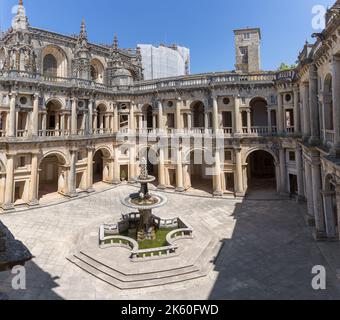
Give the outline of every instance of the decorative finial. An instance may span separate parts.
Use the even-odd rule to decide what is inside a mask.
[[[23,0],[19,0],[19,6],[23,6]]]
[[[85,20],[83,17],[81,25],[81,35],[86,36],[87,32],[86,34],[86,27]]]
[[[114,49],[118,49],[118,39],[117,34],[115,34],[114,39]]]

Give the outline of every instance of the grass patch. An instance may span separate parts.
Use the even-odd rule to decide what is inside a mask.
[[[171,231],[176,230],[174,229],[158,229],[156,232],[156,239],[154,240],[145,240],[141,242],[139,242],[139,249],[143,250],[144,249],[149,249],[162,247],[167,246],[166,237]]]

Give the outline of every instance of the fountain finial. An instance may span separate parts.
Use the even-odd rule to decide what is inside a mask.
[[[139,177],[142,180],[147,180],[149,178],[147,165],[147,161],[145,157],[143,157],[140,162],[141,173]]]

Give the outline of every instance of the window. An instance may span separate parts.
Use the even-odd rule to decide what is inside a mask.
[[[26,166],[26,157],[25,156],[21,156],[19,159],[19,168],[22,168]]]
[[[294,162],[296,161],[296,155],[294,151],[290,151],[289,154],[289,161]]]
[[[225,150],[225,161],[232,161],[232,152],[229,150]]]
[[[175,121],[174,114],[170,113],[172,114],[168,114],[167,117],[167,124],[168,128],[173,129],[175,126]]]
[[[243,36],[245,40],[249,40],[251,38],[251,34],[249,33],[244,33]]]
[[[243,105],[247,104],[246,103],[246,100],[243,96],[241,99],[242,106]]]
[[[173,107],[174,104],[173,101],[168,101],[168,104],[167,102],[168,107]]]
[[[95,66],[91,65],[91,78],[94,82],[95,81],[97,80],[99,75],[98,74],[97,68]]]
[[[249,50],[245,47],[241,47],[240,50],[242,55],[247,55],[248,51]]]
[[[57,62],[56,58],[53,55],[49,54],[45,56],[43,62],[43,73],[45,76],[52,77],[57,77]]]

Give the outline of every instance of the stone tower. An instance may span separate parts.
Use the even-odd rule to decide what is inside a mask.
[[[236,57],[236,63],[235,67],[237,72],[241,72],[252,73],[260,71],[260,50],[261,32],[259,28],[248,28],[242,29],[234,30],[235,37]]]

